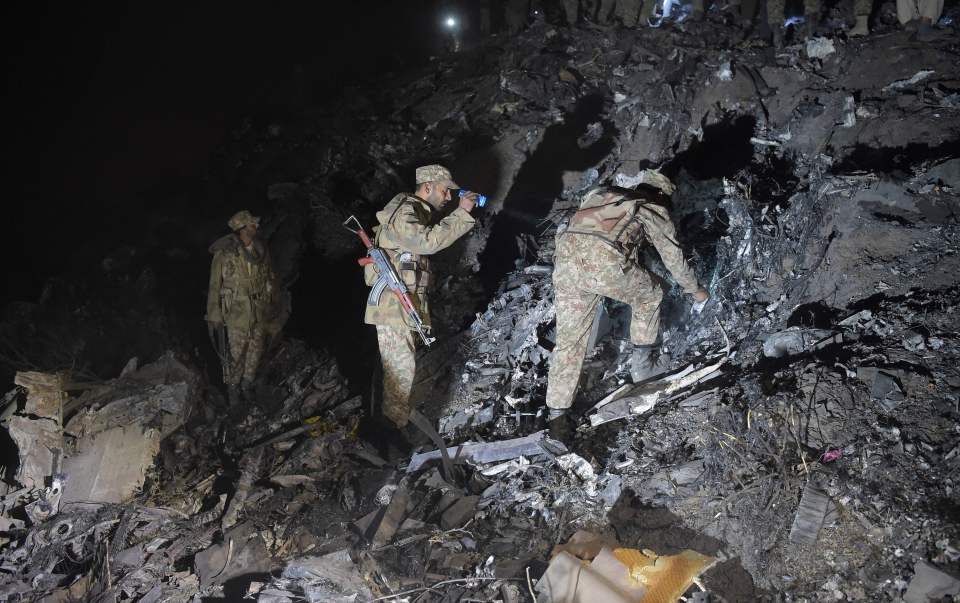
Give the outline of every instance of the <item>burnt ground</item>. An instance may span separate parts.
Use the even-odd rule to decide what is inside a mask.
[[[901,600],[922,562],[956,575],[960,561],[956,485],[960,448],[957,336],[960,86],[955,33],[922,44],[889,23],[889,3],[881,6],[874,35],[858,40],[831,33],[835,52],[813,59],[802,42],[776,50],[757,40],[746,41],[715,12],[707,22],[641,30],[588,26],[570,29],[535,21],[526,31],[344,90],[342,95],[244,123],[221,150],[210,174],[257,197],[279,269],[293,295],[288,337],[273,351],[255,405],[227,409],[198,317],[214,223],[195,225],[170,251],[149,235],[140,247],[119,250],[85,272],[51,281],[37,303],[10,306],[1,325],[5,371],[71,371],[64,455],[78,455],[96,417],[125,395],[152,399],[146,385],[192,383],[178,410],[132,422],[167,430],[143,480],[124,502],[71,503],[39,515],[23,506],[52,498],[51,488],[22,488],[24,459],[6,446],[2,593],[11,600],[37,600],[47,592],[79,599],[216,600],[258,595],[262,601],[368,599],[411,591],[421,601],[528,599],[526,581],[543,573],[553,547],[581,529],[616,537],[622,545],[671,554],[690,548],[720,560],[702,579],[716,601]],[[592,427],[592,405],[630,380],[621,352],[628,328],[623,307],[607,302],[581,385],[579,431],[571,447],[593,474],[568,472],[549,448],[507,462],[459,465],[451,474],[433,464],[407,474],[364,419],[376,343],[359,318],[366,291],[354,262],[361,249],[339,225],[351,212],[369,225],[376,210],[407,182],[414,166],[435,161],[449,163],[461,184],[491,197],[473,233],[437,258],[444,275],[435,294],[439,340],[422,358],[415,397],[449,443],[506,441],[535,431],[554,337],[550,269],[554,236],[584,190],[602,181],[629,183],[640,168],[661,165],[678,186],[671,209],[692,264],[713,297],[697,315],[652,253],[646,259],[665,282],[664,345],[673,371],[723,362],[710,377],[662,394],[653,406]],[[804,491],[826,499],[816,530],[791,534]],[[155,358],[172,348],[181,366],[128,374],[116,379],[130,357]],[[32,422],[22,387],[8,395],[8,413]],[[278,443],[260,444],[316,415],[322,422]],[[455,519],[445,513],[465,499],[469,510]],[[169,215],[146,229],[162,233]]]

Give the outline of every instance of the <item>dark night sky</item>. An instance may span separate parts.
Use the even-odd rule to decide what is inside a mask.
[[[4,177],[8,229],[4,242],[5,289],[0,299],[34,299],[45,276],[67,269],[70,249],[98,242],[98,224],[110,221],[112,211],[138,194],[159,188],[175,190],[179,182],[201,177],[211,153],[248,107],[247,100],[272,80],[286,77],[297,64],[310,70],[311,76],[332,87],[352,74],[369,73],[400,49],[422,49],[436,35],[432,28],[438,3],[431,0],[369,0],[365,2],[244,3],[216,1],[209,2],[117,5],[110,3],[6,3],[3,15],[4,31],[6,146]]]

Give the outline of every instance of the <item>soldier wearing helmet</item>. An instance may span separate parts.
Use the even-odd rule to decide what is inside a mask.
[[[557,342],[551,357],[546,398],[549,425],[555,434],[561,437],[568,435],[569,424],[565,417],[574,400],[594,316],[601,297],[607,297],[629,304],[632,309],[630,337],[633,344],[632,373],[635,382],[649,378],[659,369],[655,355],[660,323],[660,305],[663,293],[651,274],[638,260],[638,248],[650,242],[681,287],[698,302],[705,302],[709,296],[684,258],[676,236],[675,228],[662,202],[667,200],[675,187],[666,177],[654,170],[646,170],[636,190],[608,187],[597,188],[587,192],[567,228],[558,235],[553,276],[557,325]]]
[[[256,236],[260,219],[245,209],[233,215],[227,223],[232,232],[213,243],[209,249],[213,257],[208,291],[206,320],[223,366],[223,377],[231,404],[236,403],[239,398],[251,395],[259,366],[265,347],[271,312],[273,308],[274,275],[267,246]]]

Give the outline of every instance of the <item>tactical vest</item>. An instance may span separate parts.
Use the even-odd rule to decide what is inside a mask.
[[[240,242],[231,234],[232,239],[227,239],[216,252],[222,254],[220,294],[219,303],[223,317],[228,326],[252,325],[262,322],[271,298],[271,269],[266,248],[260,240],[255,241],[252,251],[245,250]]]
[[[626,253],[635,248],[645,240],[643,223],[638,217],[638,212],[646,210],[642,207],[648,200],[645,195],[645,191],[636,191],[637,197],[632,197],[618,193],[608,199],[606,195],[612,190],[607,188],[596,188],[588,192],[584,197],[579,209],[570,220],[566,233],[596,236],[619,251]]]
[[[411,292],[422,292],[428,288],[430,281],[429,259],[401,248],[396,242],[390,240],[390,236],[385,234],[392,226],[401,208],[408,204],[412,206],[423,224],[429,223],[431,216],[430,211],[424,208],[421,202],[406,193],[395,196],[383,211],[388,213],[387,220],[375,227],[374,245],[386,251],[390,259],[404,283]],[[364,275],[366,284],[371,287],[377,280],[378,276],[374,267],[371,263],[365,267]]]

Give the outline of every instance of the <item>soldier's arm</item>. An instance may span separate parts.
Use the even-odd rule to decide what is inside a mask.
[[[475,220],[465,209],[458,208],[434,226],[425,225],[420,222],[413,207],[408,204],[399,209],[393,225],[398,241],[406,250],[419,255],[427,255],[435,253],[450,246],[474,226]]]
[[[222,266],[223,262],[222,253],[216,252],[211,265],[211,270],[208,289],[207,302],[207,310],[205,319],[210,322],[221,323],[223,322],[220,305],[220,293],[222,281]]]
[[[696,275],[685,259],[681,248],[677,240],[675,227],[665,209],[658,206],[645,205],[640,211],[638,215],[644,223],[647,237],[657,250],[667,268],[686,293],[693,294],[701,288]],[[646,213],[642,209],[647,209]]]

